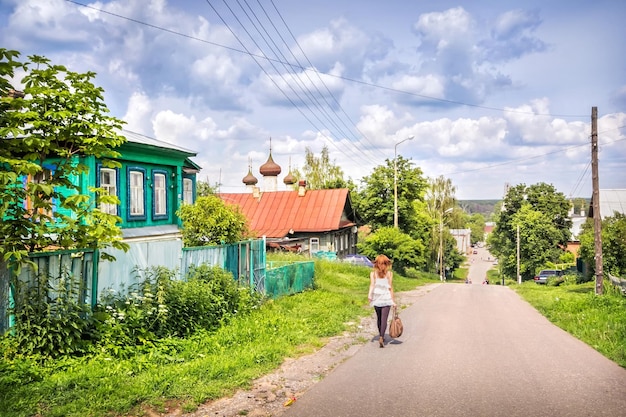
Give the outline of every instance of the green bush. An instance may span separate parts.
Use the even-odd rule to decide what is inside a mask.
[[[92,323],[89,314],[90,306],[80,302],[82,290],[80,281],[64,270],[60,277],[55,279],[40,275],[34,283],[17,283],[16,287],[15,306],[10,312],[14,315],[15,323],[11,333],[17,352],[26,355],[40,355],[46,357],[56,357],[64,355],[85,354],[91,342],[91,331]]]
[[[191,269],[186,280],[176,280],[177,273],[164,267],[154,267],[136,271],[138,283],[119,293],[106,292],[92,311],[89,305],[78,303],[84,290],[80,283],[67,274],[55,280],[43,276],[33,285],[25,285],[17,291],[16,306],[12,311],[16,324],[3,340],[5,359],[19,355],[37,356],[43,359],[103,353],[117,357],[127,357],[139,347],[152,348],[158,340],[170,337],[186,337],[200,330],[214,331],[238,314],[247,314],[259,306],[263,298],[248,287],[239,285],[229,273],[220,268],[203,265]],[[59,282],[54,289],[50,282]]]
[[[98,330],[104,345],[115,354],[123,353],[123,346],[151,345],[154,340],[167,337],[186,337],[200,330],[213,331],[228,321],[237,313],[246,313],[257,307],[262,299],[260,295],[252,294],[250,288],[239,286],[230,273],[218,267],[202,265],[191,268],[185,280],[175,280],[176,272],[163,267],[155,267],[137,271],[143,280],[131,290],[129,295],[110,295],[102,300],[97,317],[102,325]]]
[[[425,249],[423,242],[412,238],[407,234],[400,232],[397,228],[387,227],[378,230],[377,232],[370,235],[364,241],[357,244],[359,252],[367,256],[371,259],[375,259],[378,254],[384,254],[392,260],[393,264],[393,270],[405,275],[407,268],[417,268],[424,267],[425,263],[424,255]]]
[[[191,269],[186,281],[174,282],[168,292],[166,302],[169,308],[168,327],[169,333],[174,336],[182,337],[192,334],[200,329],[215,330],[230,319],[238,310],[240,299],[240,291],[238,285],[231,274],[219,268],[202,265]]]

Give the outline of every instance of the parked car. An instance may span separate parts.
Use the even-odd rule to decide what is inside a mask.
[[[563,271],[559,270],[550,269],[548,270],[541,270],[539,274],[536,276],[534,278],[535,283],[540,284],[546,284],[549,278],[558,277],[563,275]]]
[[[343,261],[346,262],[357,265],[360,265],[369,267],[373,267],[373,263],[372,262],[367,256],[358,254],[348,254],[350,255],[346,255]]]

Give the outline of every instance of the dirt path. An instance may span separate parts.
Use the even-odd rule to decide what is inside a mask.
[[[312,354],[300,357],[295,359],[291,358],[286,359],[279,369],[254,381],[252,389],[235,393],[232,397],[224,398],[201,406],[193,414],[183,414],[179,411],[165,415],[169,417],[181,416],[188,417],[232,417],[244,415],[250,417],[278,417],[286,410],[284,403],[289,399],[295,397],[296,399],[341,363],[356,354],[363,346],[371,341],[376,332],[375,316],[372,309],[372,314],[362,319],[360,323],[347,323],[353,329],[331,339],[324,347]],[[409,306],[422,296],[440,284],[430,284],[411,291],[398,293],[398,303],[402,306]]]

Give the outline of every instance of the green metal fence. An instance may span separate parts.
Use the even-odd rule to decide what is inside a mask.
[[[77,303],[95,306],[97,298],[97,262],[98,254],[97,250],[62,250],[58,251],[33,253],[29,255],[29,261],[33,263],[24,263],[16,280],[12,280],[12,272],[4,263],[0,265],[0,335],[13,325],[10,310],[14,304],[16,298],[22,290],[42,284],[40,280],[44,279],[47,296],[52,299],[56,298],[56,293],[68,290],[60,287],[72,284]]]
[[[294,263],[266,270],[265,279],[265,294],[270,297],[275,298],[284,295],[297,293],[302,291],[307,288],[312,288],[314,283],[314,262],[312,261]]]
[[[257,291],[264,292],[265,266],[266,261],[265,240],[259,239],[240,242],[233,244],[187,248],[182,248],[181,269],[181,277],[185,277],[191,266],[195,265],[208,264],[214,266],[218,266],[230,272],[234,278],[241,282],[245,282]]]

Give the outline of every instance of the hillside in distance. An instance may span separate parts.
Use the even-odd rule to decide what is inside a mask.
[[[457,200],[458,205],[467,213],[470,214],[479,213],[483,215],[487,218],[492,214],[493,214],[496,204],[502,200]]]

